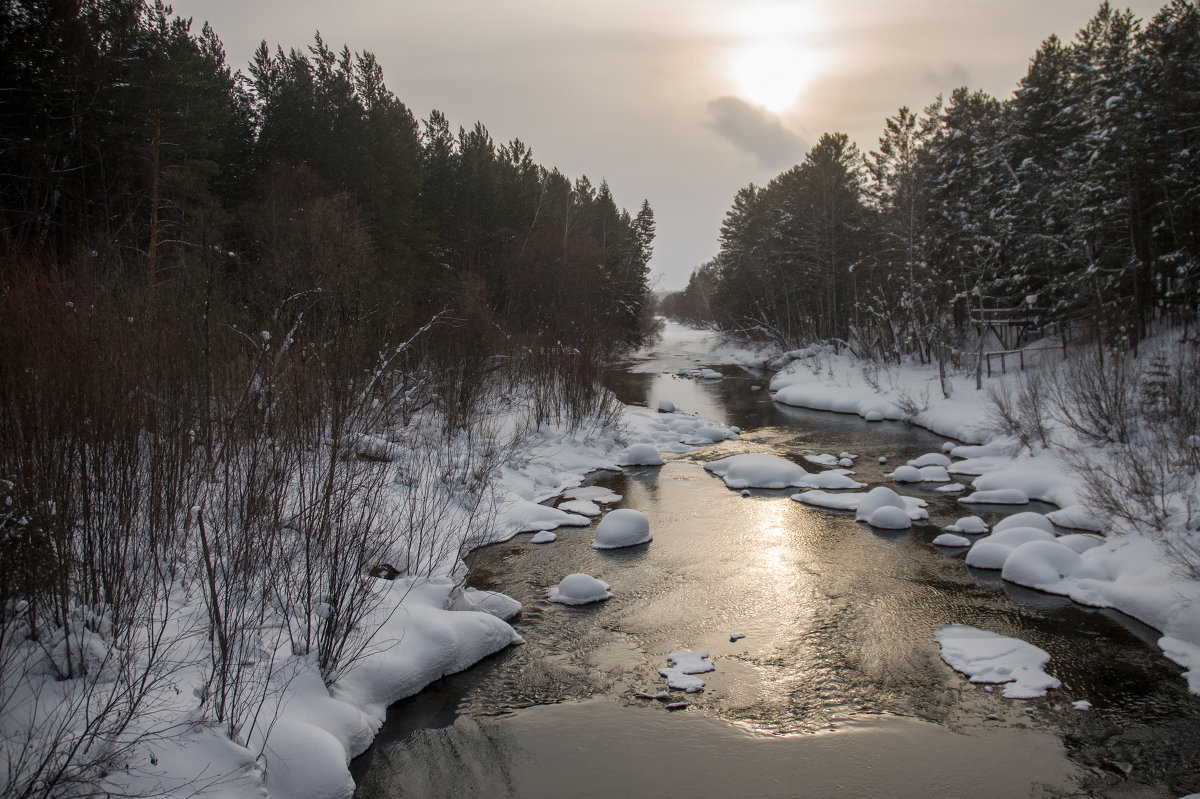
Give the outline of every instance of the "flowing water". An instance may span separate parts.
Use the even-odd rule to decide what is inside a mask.
[[[622,400],[656,406],[659,399],[745,430],[741,438],[670,460],[665,466],[595,476],[594,481],[624,496],[615,507],[633,507],[648,515],[655,540],[640,547],[596,552],[589,528],[562,529],[553,545],[531,546],[527,534],[471,555],[469,585],[505,592],[525,604],[514,624],[527,641],[394,706],[374,747],[352,765],[360,797],[559,796],[860,796],[939,797],[1072,796],[1173,797],[1200,790],[1200,698],[1188,694],[1179,670],[1154,645],[1158,634],[1127,617],[1005,584],[996,573],[966,568],[960,552],[936,549],[930,543],[945,525],[970,512],[949,496],[927,490],[931,521],[900,533],[874,531],[847,515],[814,510],[789,499],[790,491],[734,492],[702,469],[704,461],[741,452],[767,452],[799,460],[804,453],[858,453],[857,480],[888,485],[878,455],[894,464],[941,447],[944,439],[912,426],[788,408],[772,403],[753,374],[723,366],[725,381],[705,384],[665,374],[621,372],[610,383]],[[932,631],[947,623],[970,624],[1035,643],[1053,656],[1047,669],[1064,684],[1038,700],[1009,700],[956,674],[942,662]],[[716,667],[687,709],[674,713],[634,692],[659,690],[668,652],[707,649]],[[567,574],[583,571],[611,583],[615,597],[604,603],[573,607],[545,602],[546,589]],[[1089,712],[1072,707],[1081,698],[1094,704]]]

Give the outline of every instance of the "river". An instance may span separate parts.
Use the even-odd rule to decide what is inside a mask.
[[[767,452],[799,460],[802,454],[857,452],[856,480],[886,485],[885,470],[925,452],[940,451],[945,439],[901,423],[867,424],[857,417],[792,409],[772,403],[760,379],[736,367],[720,367],[726,380],[703,383],[660,373],[616,372],[610,386],[625,401],[655,407],[660,399],[744,430],[743,437],[647,467],[592,478],[624,498],[613,507],[634,507],[649,516],[654,541],[624,550],[593,551],[589,528],[564,529],[552,545],[532,546],[527,535],[474,552],[468,584],[509,594],[525,604],[514,624],[526,641],[395,705],[372,749],[352,764],[359,797],[841,796],[946,797],[1069,796],[1174,797],[1200,790],[1200,702],[1156,646],[1157,633],[1127,617],[1014,586],[964,565],[961,553],[931,546],[941,528],[969,512],[944,493],[919,492],[930,504],[930,522],[898,534],[873,531],[850,516],[811,509],[788,498],[791,491],[734,492],[702,469],[705,461],[741,452]],[[1053,656],[1047,670],[1063,683],[1044,698],[1012,701],[967,680],[943,663],[932,631],[947,623],[969,624],[1035,643]],[[634,692],[659,690],[668,652],[707,649],[716,668],[685,710],[674,712]],[[546,589],[567,574],[581,570],[611,583],[613,599],[575,608],[545,602]],[[1092,710],[1076,710],[1075,700],[1089,700]]]

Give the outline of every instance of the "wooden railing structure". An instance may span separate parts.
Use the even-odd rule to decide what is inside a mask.
[[[993,375],[993,363],[998,359],[999,373],[1007,373],[1008,364],[1012,363],[1022,371],[1026,368],[1026,353],[1061,350],[1064,360],[1067,356],[1067,345],[1071,338],[1071,321],[1053,324],[1060,334],[1061,346],[1021,348],[1020,343],[1032,330],[1040,327],[1041,312],[1030,304],[1011,308],[972,308],[969,313],[970,322],[976,327],[981,338],[992,334],[1004,349],[981,352],[986,362],[986,371],[989,378]]]

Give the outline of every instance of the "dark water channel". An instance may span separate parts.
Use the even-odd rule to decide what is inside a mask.
[[[937,550],[930,543],[945,525],[970,512],[948,496],[927,490],[931,520],[904,533],[878,533],[846,516],[813,509],[788,499],[789,491],[757,491],[745,498],[702,470],[704,461],[739,452],[769,452],[799,460],[804,453],[858,453],[857,480],[888,485],[878,455],[893,464],[941,448],[944,439],[914,427],[776,406],[753,375],[728,367],[724,382],[702,383],[659,374],[616,373],[611,385],[623,400],[657,406],[658,399],[744,429],[743,438],[678,457],[661,466],[596,477],[596,481],[648,516],[655,540],[641,547],[595,552],[590,528],[562,529],[553,545],[534,546],[526,534],[471,555],[469,585],[506,592],[526,606],[514,624],[527,641],[394,706],[374,748],[352,765],[360,797],[505,796],[819,796],[978,797],[1071,796],[1175,797],[1200,790],[1200,702],[1154,644],[1158,634],[1126,617],[1005,584],[996,573],[967,569],[960,553]],[[1053,656],[1047,670],[1064,684],[1039,700],[1009,700],[967,681],[942,662],[932,631],[947,623],[966,623],[1035,643]],[[665,687],[658,675],[670,651],[708,649],[717,668],[686,710],[674,713],[633,693]],[[584,571],[613,584],[613,600],[573,608],[544,601],[546,590],[568,573]],[[1079,712],[1071,702],[1087,699],[1094,708]]]

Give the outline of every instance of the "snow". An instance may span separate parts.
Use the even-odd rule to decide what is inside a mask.
[[[945,531],[953,533],[980,534],[988,531],[988,527],[985,521],[981,517],[973,515],[959,518],[954,524],[946,526]]]
[[[1017,527],[1032,527],[1043,530],[1048,533],[1055,534],[1056,529],[1046,515],[1032,511],[1026,511],[1007,516],[995,524],[994,531],[998,532]]]
[[[1058,587],[1063,578],[1076,572],[1082,563],[1080,555],[1070,548],[1056,541],[1042,541],[1034,540],[1017,546],[1004,560],[1001,572],[1003,578],[1017,584],[1041,590],[1052,590]]]
[[[560,502],[557,506],[558,509],[565,512],[591,518],[597,517],[601,514],[601,510],[598,504],[589,500],[581,500],[577,499]]]
[[[1054,525],[1063,528],[1099,532],[1103,530],[1105,526],[1103,522],[1090,513],[1083,504],[1075,504],[1050,512],[1047,516]]]
[[[569,499],[586,500],[600,504],[612,504],[621,500],[622,496],[613,492],[607,488],[599,486],[585,486],[566,490],[561,493],[563,497]]]
[[[704,468],[722,478],[728,487],[733,489],[750,488],[779,489],[802,486],[809,475],[802,467],[790,461],[773,455],[751,453],[736,455],[706,463]]]
[[[945,625],[933,634],[941,646],[941,658],[955,670],[967,675],[972,683],[1004,684],[1003,696],[1012,699],[1025,699],[1044,696],[1047,690],[1059,687],[1062,683],[1042,670],[1050,660],[1050,655],[1043,650],[1024,641],[962,624]]]
[[[908,497],[903,497],[887,487],[879,486],[866,493],[856,508],[856,521],[866,521],[876,527],[872,520],[877,510],[886,507],[896,508],[904,513],[910,521],[918,521],[928,518],[928,512],[924,509],[927,503],[919,499]],[[882,522],[886,517],[881,517]]]
[[[918,467],[910,463],[896,468],[894,472],[890,475],[894,482],[905,483],[937,482],[944,483],[950,482],[950,478],[945,468],[940,465],[929,465]]]
[[[570,605],[579,605],[592,603],[609,599],[613,596],[608,583],[584,573],[574,573],[563,578],[559,583],[548,590],[547,599],[552,602]]]
[[[939,466],[947,469],[951,464],[951,459],[942,453],[928,453],[909,461],[908,465],[920,468],[931,466]]]
[[[658,451],[653,445],[644,443],[631,446],[616,459],[619,466],[651,466],[662,465],[664,462]]]
[[[690,693],[695,693],[703,690],[706,684],[704,680],[684,672],[680,668],[662,668],[659,673],[661,677],[666,679],[669,688]]]
[[[885,506],[875,509],[869,516],[866,521],[871,527],[890,530],[907,529],[911,527],[912,522],[905,509],[891,506]]]
[[[941,486],[940,486],[935,490],[942,493],[960,493],[966,490],[966,486],[956,482]]]
[[[505,527],[509,538],[513,534],[551,530],[565,526],[587,526],[591,523],[587,517],[523,499],[515,499],[501,511],[501,524]]]
[[[962,536],[951,533],[943,533],[933,539],[932,544],[936,546],[949,547],[966,547],[971,546],[972,542],[968,539]]]
[[[826,453],[813,455],[807,454],[803,456],[805,460],[820,466],[837,466],[839,463],[839,457]]]
[[[1003,488],[983,491],[976,491],[965,497],[959,497],[958,502],[966,504],[1020,505],[1027,504],[1030,499],[1028,495],[1019,489],[1011,488]]]
[[[602,518],[596,529],[594,539],[590,545],[595,549],[613,549],[643,544],[652,540],[648,519],[644,513],[635,509],[625,508],[611,511]]]
[[[551,543],[557,540],[557,536],[554,532],[548,531],[543,531],[536,534],[530,539],[530,543],[539,545]]]
[[[715,664],[709,661],[710,654],[704,650],[672,652],[667,657],[668,662],[683,674],[693,675],[711,672],[715,670]]]
[[[1031,541],[1053,541],[1055,535],[1035,527],[1012,527],[999,532],[994,532],[990,535],[976,541],[967,555],[966,560],[967,565],[977,568],[990,569],[1003,569],[1005,561],[1016,548]]]
[[[925,501],[915,497],[902,497],[886,487],[877,487],[870,492],[832,493],[821,490],[814,490],[791,495],[791,499],[802,503],[827,510],[844,511],[856,511],[857,520],[866,521],[875,510],[887,503],[904,509],[911,521],[920,521],[928,518]]]
[[[854,480],[847,475],[852,473],[845,469],[834,469],[805,475],[796,485],[798,487],[829,490],[857,489],[864,488],[866,484]]]
[[[481,590],[469,587],[463,590],[461,595],[450,606],[450,610],[467,610],[485,612],[503,620],[508,621],[521,612],[522,606],[520,602],[500,592]]]

